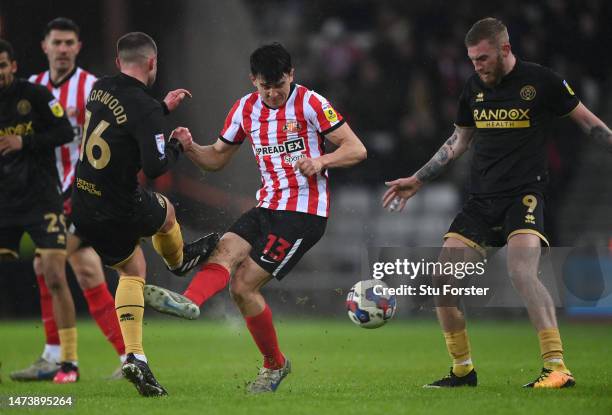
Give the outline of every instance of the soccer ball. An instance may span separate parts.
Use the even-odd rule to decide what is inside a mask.
[[[361,327],[370,329],[380,327],[393,317],[396,311],[396,299],[394,295],[377,295],[374,291],[374,286],[389,288],[383,281],[373,279],[358,282],[352,287],[347,296],[346,303],[349,318],[356,324]],[[380,288],[375,289],[379,292]]]

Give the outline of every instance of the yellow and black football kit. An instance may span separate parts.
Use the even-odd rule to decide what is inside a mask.
[[[64,250],[66,242],[64,218],[62,214],[62,201],[59,178],[55,164],[55,147],[72,140],[74,136],[71,126],[60,104],[46,88],[21,79],[15,79],[8,87],[0,91],[0,136],[17,135],[22,137],[22,149],[0,156],[0,254],[7,254],[16,258],[18,254],[18,245],[23,233],[28,232],[39,249],[57,249]]]
[[[577,107],[579,101],[568,83],[546,67],[517,59],[514,68],[494,87],[486,86],[476,73],[468,79],[460,98],[456,123],[458,127],[477,128],[473,144],[474,150],[471,165],[469,198],[451,225],[446,237],[456,237],[483,253],[486,247],[504,246],[508,238],[517,233],[530,233],[539,236],[544,244],[548,244],[544,228],[544,215],[545,193],[548,175],[545,145],[547,127],[557,118],[568,114]]]
[[[166,172],[177,159],[181,150],[177,140],[168,141],[163,128],[164,106],[149,95],[147,87],[136,79],[124,74],[115,76],[102,78],[95,83],[88,99],[81,152],[72,193],[72,211],[71,218],[76,227],[76,234],[97,251],[106,265],[116,265],[130,257],[141,238],[154,235],[164,223],[167,209],[166,199],[160,195],[138,186],[137,175],[141,168],[147,177],[155,178]]]

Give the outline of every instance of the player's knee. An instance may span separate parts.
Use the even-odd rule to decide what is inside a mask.
[[[523,263],[517,263],[508,265],[508,271],[510,279],[514,286],[520,289],[521,287],[535,279],[537,279],[537,271],[532,270],[527,264]]]
[[[50,270],[45,273],[45,283],[50,292],[58,292],[62,290],[66,287],[67,283],[64,273],[59,272],[56,270]]]
[[[241,301],[243,297],[245,292],[243,286],[240,282],[235,281],[231,281],[229,289],[231,297],[235,302],[239,302]]]
[[[240,304],[245,302],[249,297],[249,296],[253,294],[253,289],[247,284],[239,279],[233,278],[230,284],[230,294],[235,303]]]
[[[50,291],[57,291],[63,289],[67,284],[65,270],[65,266],[66,264],[63,256],[55,255],[41,258],[41,269],[45,278],[45,282]]]
[[[74,273],[81,289],[90,289],[96,287],[104,281],[104,275],[100,273],[97,267],[88,264],[86,265],[81,265],[77,267],[73,267]]]

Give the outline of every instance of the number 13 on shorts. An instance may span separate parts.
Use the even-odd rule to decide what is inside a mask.
[[[268,256],[269,258],[279,262],[283,260],[287,254],[287,250],[293,245],[285,239],[269,233],[267,237],[268,241],[263,251],[263,255]]]

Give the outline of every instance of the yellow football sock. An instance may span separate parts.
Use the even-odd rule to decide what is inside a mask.
[[[125,353],[144,354],[142,343],[142,328],[144,309],[144,296],[143,292],[144,286],[144,279],[133,276],[121,276],[118,285],[115,296],[115,303],[116,311],[125,345]]]
[[[58,333],[60,341],[61,351],[61,362],[78,362],[77,347],[77,330],[75,326],[70,328],[58,329]]]
[[[541,354],[544,361],[544,367],[548,369],[561,371],[569,373],[569,371],[565,365],[563,359],[563,349],[559,331],[556,327],[551,329],[545,329],[538,332]]]
[[[453,368],[452,370],[455,375],[460,377],[468,374],[474,367],[471,360],[470,346],[467,331],[465,329],[459,332],[444,332],[444,335],[448,351],[453,360]]]
[[[180,225],[176,221],[168,232],[157,232],[152,238],[153,246],[155,250],[164,260],[168,266],[172,269],[179,267],[182,263],[183,257],[183,243]]]

